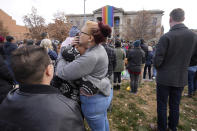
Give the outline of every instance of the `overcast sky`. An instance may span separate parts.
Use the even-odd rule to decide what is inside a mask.
[[[146,10],[157,9],[165,11],[163,17],[162,21],[162,25],[164,25],[164,32],[167,32],[169,29],[169,14],[172,9],[177,8],[183,8],[185,11],[186,15],[186,19],[184,23],[190,28],[193,29],[197,29],[197,5],[196,7],[197,0],[86,0],[86,13],[91,13],[95,10],[103,6],[107,5],[111,5],[119,8],[123,8],[126,11],[135,11],[144,9]],[[22,18],[26,14],[31,12],[31,10],[32,6],[36,7],[38,11],[39,15],[43,16],[46,20],[47,22],[51,22],[53,18],[53,16],[56,12],[61,11],[65,12],[67,14],[83,14],[84,8],[84,3],[83,5],[84,0],[0,0],[0,8],[4,10],[6,12],[16,20],[17,24],[22,25],[24,25]]]

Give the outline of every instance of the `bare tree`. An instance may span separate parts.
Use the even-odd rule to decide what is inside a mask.
[[[66,13],[64,12],[59,11],[53,15],[54,19],[54,22],[56,20],[60,20],[64,22],[65,23],[69,22],[68,21],[67,19],[69,18],[66,17]]]
[[[1,20],[0,23],[0,34],[1,36],[6,37],[9,33],[7,29],[3,26],[3,22]]]
[[[154,38],[158,35],[157,33],[157,29],[160,28],[160,27],[155,24],[157,23],[154,23],[154,20],[152,15],[150,11],[142,10],[144,11],[141,11],[137,12],[137,14],[134,19],[132,23],[127,22],[126,27],[125,25],[123,35],[126,40],[135,40],[141,38],[146,39],[144,40],[149,40]]]
[[[40,35],[41,33],[46,31],[45,23],[45,19],[41,16],[40,17],[37,13],[37,9],[34,7],[32,7],[31,13],[24,16],[23,19],[24,22],[26,26],[27,28],[28,26],[30,33],[26,35],[28,35],[33,39],[40,39]]]
[[[55,14],[54,15],[54,23],[52,23],[48,24],[47,28],[47,32],[48,32],[50,37],[56,39],[60,41],[62,41],[66,39],[67,36],[68,38],[69,31],[71,27],[71,22],[70,24],[67,20],[67,18],[64,12],[59,12]]]

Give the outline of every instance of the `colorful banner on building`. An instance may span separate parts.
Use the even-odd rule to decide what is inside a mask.
[[[102,9],[102,21],[104,24],[108,24],[109,26],[113,27],[114,20],[113,16],[114,18],[114,7],[112,6],[104,6]]]

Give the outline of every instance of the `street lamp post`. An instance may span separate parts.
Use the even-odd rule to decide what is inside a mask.
[[[84,0],[84,24],[86,22],[86,18],[85,9],[85,4],[86,0]]]

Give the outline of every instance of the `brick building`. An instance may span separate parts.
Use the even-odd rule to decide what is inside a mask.
[[[10,16],[2,10],[0,8],[0,21],[2,21],[4,27],[8,30],[9,34],[9,35],[13,36],[16,40],[23,40],[25,38],[25,34],[28,33],[29,33],[28,27],[27,29],[25,26],[16,25],[16,21],[12,19],[12,17]]]

